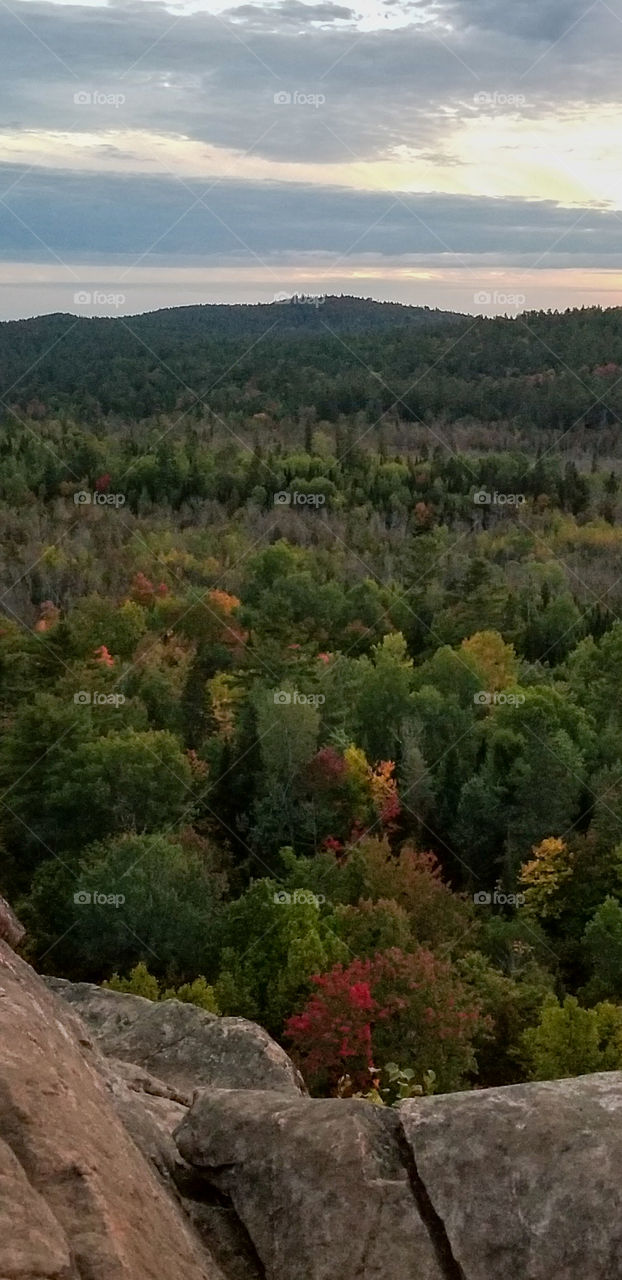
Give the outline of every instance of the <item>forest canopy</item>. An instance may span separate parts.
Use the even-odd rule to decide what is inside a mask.
[[[0,327],[0,362],[4,391],[0,456],[1,588],[0,890],[16,904],[28,929],[28,955],[41,969],[161,998],[174,993],[216,1012],[256,1018],[294,1054],[315,1092],[367,1091],[371,1069],[385,1072],[386,1089],[446,1090],[622,1066],[622,533],[619,498],[622,331],[619,312],[596,309],[486,321],[344,299],[278,304],[285,320],[262,340],[269,308],[190,308],[120,321],[79,321],[55,316]]]

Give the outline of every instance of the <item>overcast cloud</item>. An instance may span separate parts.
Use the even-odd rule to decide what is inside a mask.
[[[0,90],[0,259],[8,262],[110,262],[124,267],[138,257],[155,265],[290,261],[344,254],[354,273],[367,254],[392,260],[391,279],[403,261],[468,267],[484,260],[499,267],[616,268],[622,247],[622,182],[617,141],[621,124],[618,81],[622,50],[622,0],[592,4],[555,0],[369,0],[363,8],[324,2],[170,5],[151,0],[97,5],[14,0],[10,8],[0,4],[0,39],[6,71]]]

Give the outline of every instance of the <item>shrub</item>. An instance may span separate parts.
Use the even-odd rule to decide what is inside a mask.
[[[176,999],[185,1003],[191,1003],[212,1013],[219,1015],[220,1011],[213,987],[208,984],[203,976],[197,977],[193,982],[183,984],[177,988],[172,987],[162,990],[156,978],[149,972],[145,963],[141,961],[131,971],[128,978],[122,978],[116,973],[101,985],[106,989],[141,996],[153,1001]]]

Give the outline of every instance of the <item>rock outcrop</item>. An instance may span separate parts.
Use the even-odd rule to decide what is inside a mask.
[[[622,1167],[622,1073],[612,1072],[552,1082],[538,1083],[442,1096],[403,1104],[400,1112],[406,1136],[415,1158],[419,1176],[449,1239],[453,1256],[465,1280],[506,1280],[509,1275],[533,1280],[618,1280],[622,1275],[622,1218],[619,1211]]]
[[[622,1073],[413,1100],[392,1111],[358,1100],[310,1100],[286,1055],[258,1028],[239,1019],[219,1019],[176,1001],[157,1004],[90,986],[40,979],[0,941],[0,1280],[264,1280],[592,1280],[622,1280],[622,1224],[618,1212],[622,1146]]]
[[[608,1073],[576,1079],[412,1100],[395,1111],[376,1108],[362,1101],[312,1100],[251,1092],[199,1094],[175,1136],[183,1158],[227,1191],[255,1244],[269,1280],[381,1280],[509,1280],[618,1280],[622,1275],[622,1220],[618,1211],[622,1148],[622,1073]]]
[[[210,1257],[215,1259],[228,1280],[265,1280],[260,1259],[245,1226],[224,1188],[198,1175],[182,1157],[172,1135],[186,1115],[196,1089],[216,1090],[253,1088],[261,1092],[276,1090],[299,1099],[306,1091],[302,1078],[286,1054],[260,1026],[240,1018],[219,1018],[192,1005],[173,1000],[156,1003],[138,996],[121,994],[91,984],[46,978],[46,986],[63,998],[84,1021],[100,1052],[106,1056],[99,1066],[120,1117],[138,1147],[182,1207]]]
[[[230,1197],[260,1256],[267,1280],[423,1280],[444,1280],[430,1236],[417,1208],[398,1138],[401,1123],[396,1112],[358,1100],[315,1100],[249,1091],[200,1094],[178,1131],[177,1140],[183,1158]]]
[[[301,1077],[285,1052],[275,1043],[264,1029],[242,1018],[218,1017],[195,1006],[171,1000],[158,1003],[133,995],[124,995],[86,983],[72,983],[48,977],[48,986],[72,1005],[88,1025],[100,1049],[108,1056],[134,1063],[180,1090],[192,1092],[195,1088],[252,1088],[262,1090],[292,1090],[298,1094],[306,1091]]]
[[[7,901],[0,894],[0,939],[4,940],[13,948],[19,946],[25,936],[25,929],[15,914]]]
[[[38,976],[0,940],[0,1277],[4,1280],[158,1280],[223,1280],[215,1262],[204,1252],[182,1212],[168,1196],[130,1138],[114,1108],[99,1069],[99,1056],[81,1022],[48,991]]]

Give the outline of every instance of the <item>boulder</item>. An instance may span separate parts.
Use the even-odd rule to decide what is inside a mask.
[[[215,1259],[227,1280],[264,1280],[258,1267],[256,1251],[229,1197],[208,1180],[197,1178],[195,1170],[183,1159],[172,1135],[185,1116],[191,1099],[132,1064],[114,1059],[102,1059],[99,1066],[120,1117],[137,1146],[183,1209],[211,1257]]]
[[[287,1091],[299,1096],[306,1091],[302,1078],[287,1055],[260,1026],[241,1018],[219,1017],[193,1005],[174,1000],[155,1002],[137,996],[117,993],[88,983],[74,983],[48,977],[47,984],[77,1011],[92,1031],[98,1046],[104,1054],[133,1063],[181,1091],[191,1092],[199,1087]]]
[[[33,970],[0,940],[0,1189],[0,1276],[6,1280],[116,1280],[222,1280],[222,1274],[173,1200],[166,1194],[121,1123],[100,1072],[100,1057],[82,1023],[43,984]]]
[[[396,1111],[375,1107],[362,1100],[316,1100],[258,1091],[218,1091],[198,1094],[193,1106],[182,1122],[175,1138],[185,1161],[224,1191],[231,1200],[254,1245],[267,1280],[434,1280],[444,1280],[435,1245],[419,1213],[399,1137],[400,1121]]]
[[[622,1161],[622,1073],[610,1073],[574,1079],[410,1100],[394,1111],[356,1100],[314,1100],[254,1091],[199,1093],[174,1135],[184,1161],[227,1193],[252,1240],[268,1280],[381,1280],[508,1280],[621,1280],[622,1224],[617,1212]]]
[[[112,1059],[102,1059],[98,1067],[120,1117],[135,1143],[160,1176],[168,1185],[172,1184],[183,1169],[184,1164],[173,1137],[174,1132],[184,1118],[192,1097],[181,1094],[132,1064]]]
[[[507,1280],[508,1275],[533,1280],[614,1280],[622,1275],[622,1219],[619,1215],[619,1185],[622,1172],[622,1073],[611,1072],[570,1079],[460,1093],[404,1103],[399,1111],[422,1183],[446,1231],[452,1254],[467,1280]]]

